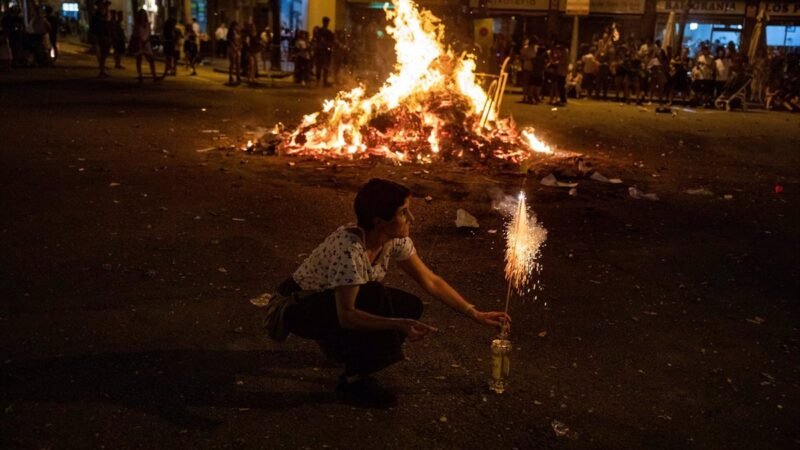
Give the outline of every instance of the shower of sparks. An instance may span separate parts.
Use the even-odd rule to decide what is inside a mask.
[[[538,259],[540,255],[540,250],[547,237],[547,231],[537,220],[536,216],[529,211],[524,193],[520,192],[518,199],[518,204],[512,219],[508,222],[506,230],[505,276],[509,284],[509,294],[507,298],[507,304],[512,288],[520,295],[524,294],[537,286],[539,280],[533,281],[533,272],[538,273],[541,268]]]

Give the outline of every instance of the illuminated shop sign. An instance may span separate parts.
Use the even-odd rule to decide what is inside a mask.
[[[743,15],[745,11],[745,1],[698,1],[676,0],[660,0],[657,4],[657,11],[662,12],[681,12],[688,6],[690,12],[695,13],[726,14],[739,14]]]

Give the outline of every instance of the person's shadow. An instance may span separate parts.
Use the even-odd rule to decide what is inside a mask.
[[[116,353],[22,361],[5,365],[2,377],[2,396],[6,401],[79,402],[105,401],[118,403],[127,407],[160,416],[180,426],[188,428],[210,428],[219,425],[218,421],[206,418],[191,412],[190,407],[220,407],[283,410],[308,404],[331,403],[336,401],[327,377],[321,375],[300,380],[291,373],[292,369],[312,367],[318,356],[310,352],[266,351],[181,350],[133,353]],[[298,383],[305,384],[301,389],[297,389]]]

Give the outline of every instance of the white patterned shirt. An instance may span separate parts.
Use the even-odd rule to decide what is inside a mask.
[[[349,285],[361,285],[371,281],[382,281],[392,260],[400,261],[406,260],[417,252],[410,237],[390,239],[386,244],[372,265],[369,259],[363,239],[363,231],[355,227],[342,226],[326,238],[305,260],[293,274],[293,279],[304,290],[326,290]]]

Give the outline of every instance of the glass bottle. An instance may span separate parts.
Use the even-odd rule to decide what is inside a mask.
[[[489,388],[496,393],[500,394],[506,391],[510,369],[510,361],[509,357],[512,347],[507,327],[504,325],[501,330],[501,332],[491,343],[492,359],[491,377],[489,381]]]

